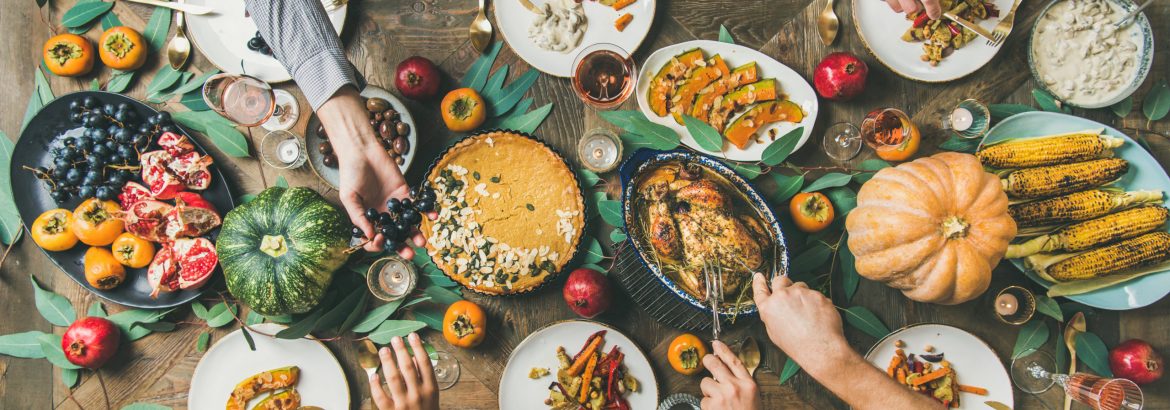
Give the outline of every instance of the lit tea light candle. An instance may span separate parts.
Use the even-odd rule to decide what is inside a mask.
[[[964,131],[970,128],[974,121],[974,117],[970,110],[962,107],[958,107],[953,110],[951,114],[950,119],[953,129],[960,132]]]
[[[610,132],[603,129],[597,129],[589,132],[583,136],[579,143],[578,150],[578,154],[579,158],[586,167],[595,172],[605,172],[613,169],[621,159],[621,146],[617,137]]]
[[[277,159],[286,164],[290,164],[296,162],[299,158],[301,154],[301,148],[295,139],[286,139],[286,140],[279,142],[276,148]]]
[[[1016,313],[1019,309],[1019,302],[1017,297],[1010,293],[1002,293],[997,297],[995,307],[996,313],[1002,316],[1010,316]]]

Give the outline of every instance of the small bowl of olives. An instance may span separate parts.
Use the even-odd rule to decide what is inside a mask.
[[[377,141],[393,162],[397,164],[404,174],[409,170],[417,143],[415,124],[405,104],[386,90],[373,86],[367,86],[361,94],[365,101],[370,126]],[[339,185],[337,148],[318,118],[314,115],[309,121],[306,136],[306,144],[309,150],[309,158],[313,168],[320,177],[335,188]]]

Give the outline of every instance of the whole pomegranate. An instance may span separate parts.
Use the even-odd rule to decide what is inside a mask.
[[[416,100],[430,99],[436,95],[440,84],[440,75],[435,65],[429,59],[419,56],[412,56],[400,62],[396,69],[395,85],[404,96]]]
[[[864,90],[869,67],[860,59],[854,55],[844,52],[835,52],[828,55],[819,62],[814,72],[814,84],[819,95],[831,101],[847,101],[857,96]]]
[[[121,336],[120,331],[114,323],[104,318],[98,317],[88,317],[77,320],[71,324],[63,335],[62,346],[67,360],[74,364],[85,368],[94,369],[101,367],[116,353],[119,346]]]
[[[1159,380],[1163,373],[1163,360],[1160,354],[1148,343],[1139,339],[1133,339],[1123,342],[1109,351],[1109,366],[1116,377],[1128,379],[1138,384],[1147,384]]]
[[[563,297],[570,308],[579,315],[586,318],[592,318],[606,311],[610,307],[611,297],[608,279],[602,274],[593,269],[581,268],[571,272],[563,288]]]

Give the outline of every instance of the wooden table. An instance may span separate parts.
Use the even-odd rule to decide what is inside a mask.
[[[869,88],[859,99],[846,103],[823,103],[813,139],[792,158],[802,168],[831,165],[819,149],[820,131],[838,121],[858,122],[868,110],[889,105],[906,110],[924,129],[926,153],[945,138],[937,128],[939,116],[961,98],[977,98],[983,101],[1031,103],[1032,80],[1026,66],[1026,35],[1043,1],[1025,1],[1017,19],[1017,28],[995,60],[969,77],[946,84],[923,84],[900,78],[867,54],[854,28],[848,2],[836,5],[843,29],[834,47],[823,47],[812,23],[826,0],[659,0],[657,17],[648,39],[635,54],[639,62],[659,47],[697,38],[716,39],[720,24],[727,26],[738,43],[761,50],[811,79],[812,67],[829,51],[851,51],[870,62]],[[447,76],[446,85],[454,84],[476,57],[465,35],[476,8],[473,0],[352,1],[344,37],[349,56],[372,84],[393,90],[393,69],[400,60],[418,53],[438,63]],[[442,393],[443,408],[495,409],[499,378],[511,349],[531,332],[551,322],[575,317],[554,289],[518,299],[471,298],[489,309],[491,340],[475,350],[449,348],[431,331],[428,339],[459,357],[464,375],[455,388]],[[154,334],[129,345],[102,374],[114,408],[134,402],[149,402],[185,408],[190,376],[199,359],[195,341],[203,325],[182,325],[175,332]],[[40,62],[40,44],[59,28],[60,16],[75,0],[55,0],[42,10],[32,1],[23,0],[4,6],[0,21],[6,35],[0,42],[0,70],[10,89],[0,97],[6,108],[0,115],[0,127],[15,139],[33,83],[33,70]],[[876,282],[864,281],[851,303],[871,308],[891,329],[925,321],[950,324],[972,331],[1005,356],[1014,343],[1017,328],[997,322],[989,315],[991,293],[964,305],[945,307],[915,303]],[[13,248],[0,276],[0,334],[32,330],[63,332],[38,319],[26,274],[32,273],[48,288],[67,296],[81,310],[97,299],[60,273],[27,238]],[[104,407],[99,381],[89,372],[72,392],[62,386],[59,374],[44,361],[0,357],[0,409]],[[555,102],[552,114],[537,132],[546,142],[571,153],[578,138],[587,128],[612,127],[574,97],[568,81],[543,75],[530,92],[538,105]],[[622,303],[602,319],[627,333],[653,357],[663,396],[680,391],[699,395],[698,378],[679,376],[661,359],[676,330],[662,327],[630,303]],[[1098,312],[1089,316],[1089,327],[1111,345],[1128,338],[1143,338],[1170,355],[1170,299],[1149,307],[1129,312]],[[768,347],[758,379],[767,408],[845,408],[844,404],[802,373],[781,387],[776,376],[786,357],[778,349]],[[312,187],[336,199],[336,195],[307,168],[279,172],[263,167],[257,159],[233,159],[211,151],[238,194],[260,191],[282,174],[293,184]],[[427,163],[455,136],[443,128],[434,103],[408,103],[418,124],[420,150],[407,179],[418,182]],[[1155,30],[1157,50],[1154,69],[1137,98],[1168,71],[1170,4],[1156,2],[1147,11]],[[360,403],[369,393],[350,342],[330,342],[350,377],[352,402]],[[1121,120],[1104,110],[1076,112],[1119,128],[1147,128],[1138,108]],[[142,29],[152,9],[119,1],[114,9],[125,24]],[[1170,408],[1169,378],[1145,389],[1147,408]],[[992,290],[1014,283],[1038,288],[1005,262],[995,273]],[[1017,392],[1017,408],[1058,408],[1059,395],[1053,391],[1039,398]],[[49,76],[55,95],[88,88],[93,75],[78,80]],[[127,94],[141,99],[151,74],[164,63],[155,55]],[[1170,139],[1147,133],[1161,163],[1170,165]],[[847,334],[855,349],[865,351],[875,339],[849,328]],[[528,67],[506,47],[497,63],[510,65],[514,74]],[[759,323],[735,329],[767,341]],[[201,71],[213,67],[195,52],[191,71]],[[1149,125],[1163,135],[1170,133],[1169,120]],[[261,129],[249,137],[254,148],[264,133]],[[212,332],[217,339],[236,327],[231,326]],[[304,114],[296,130],[303,133],[308,116]],[[96,70],[104,82],[110,70]],[[874,155],[867,151],[852,164]],[[281,87],[300,94],[291,83]],[[622,108],[637,109],[632,99]]]

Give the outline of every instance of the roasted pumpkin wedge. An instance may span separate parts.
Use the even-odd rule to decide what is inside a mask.
[[[710,59],[691,70],[685,79],[677,83],[670,100],[670,111],[676,122],[683,125],[682,114],[690,113],[695,97],[701,90],[717,80],[730,75],[730,71],[721,56],[715,55]]]
[[[729,91],[738,87],[741,85],[758,81],[758,70],[755,62],[749,63],[733,69],[728,77],[721,78],[700,91],[691,109],[690,115],[702,121],[707,122],[711,110],[721,103],[723,98]]]
[[[238,383],[233,390],[226,405],[226,410],[242,410],[246,409],[247,402],[262,393],[287,388],[297,383],[299,376],[299,366],[289,366],[258,373]]]
[[[697,65],[695,63],[704,59],[701,49],[695,48],[675,56],[660,68],[658,72],[651,81],[648,93],[648,100],[652,111],[659,116],[665,116],[669,112],[671,95],[675,88],[675,84],[686,76],[687,72]]]
[[[779,96],[775,79],[766,79],[743,85],[724,97],[720,102],[709,114],[708,123],[718,131],[723,131],[728,119],[740,108],[758,102],[775,100]]]
[[[295,410],[301,407],[301,398],[297,390],[290,389],[269,395],[254,406],[251,410]]]
[[[741,149],[745,148],[751,144],[753,135],[764,125],[780,121],[799,122],[803,120],[803,112],[800,107],[791,101],[783,100],[764,102],[751,107],[742,115],[735,119],[728,127],[724,134],[728,140]]]

